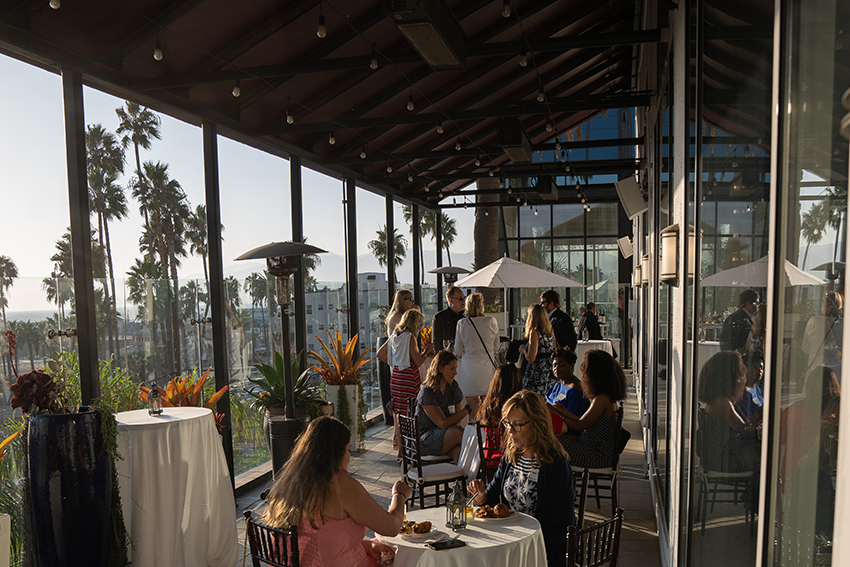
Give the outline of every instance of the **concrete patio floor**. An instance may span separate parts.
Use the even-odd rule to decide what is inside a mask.
[[[631,438],[621,457],[620,490],[619,504],[624,510],[624,521],[618,563],[620,567],[660,567],[661,563],[655,515],[651,500],[649,480],[644,476],[644,455],[640,425],[638,420],[636,396],[632,390],[626,403],[624,426],[631,434]],[[352,452],[349,473],[364,485],[382,507],[388,507],[392,484],[400,477],[400,466],[395,460],[395,451],[392,447],[392,428],[381,423],[366,429],[366,452]],[[252,510],[257,514],[263,513],[266,505],[260,498],[260,493],[271,485],[271,481],[237,498],[236,522],[239,536],[239,559],[236,566],[242,566],[245,540],[243,510]],[[597,507],[591,491],[588,497],[585,520],[586,526],[610,516],[610,503],[603,500],[601,510]],[[249,557],[245,565],[251,565]]]

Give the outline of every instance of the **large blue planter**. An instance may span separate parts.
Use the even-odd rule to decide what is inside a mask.
[[[73,565],[106,566],[108,557],[111,498],[111,461],[104,448],[101,425],[97,413],[81,407],[78,414],[34,415],[30,418],[28,436],[28,475],[31,495],[34,535],[41,567],[60,567]]]

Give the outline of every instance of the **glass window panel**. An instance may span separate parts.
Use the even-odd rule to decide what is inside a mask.
[[[611,203],[594,203],[590,205],[590,211],[586,214],[587,230],[588,235],[618,235],[618,211],[619,203],[609,202]]]
[[[582,205],[578,204],[561,204],[552,206],[553,214],[553,235],[556,237],[567,237],[584,236],[585,215]]]
[[[504,226],[505,236],[508,238],[516,238],[518,235],[517,216],[518,212],[517,207],[505,207],[500,209],[501,219]]]
[[[551,215],[549,206],[534,206],[530,205],[517,207],[519,211],[520,238],[523,238],[548,236],[551,230]]]

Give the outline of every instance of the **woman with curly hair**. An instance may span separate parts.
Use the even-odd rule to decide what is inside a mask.
[[[760,412],[746,422],[735,410],[734,405],[741,399],[746,387],[747,375],[747,368],[740,353],[736,351],[721,351],[712,356],[704,365],[699,375],[698,394],[700,405],[699,425],[701,465],[709,470],[727,472],[745,472],[755,470],[760,458],[760,449],[755,438],[755,428]]]
[[[419,424],[421,452],[425,455],[449,455],[457,463],[460,452],[463,430],[459,423],[472,412],[468,403],[463,409],[450,413],[449,406],[458,407],[463,401],[463,393],[455,380],[459,363],[453,353],[443,350],[438,353],[431,362],[424,384],[417,397],[416,416]]]
[[[347,468],[350,458],[350,433],[346,426],[334,418],[321,417],[312,421],[305,432],[299,437],[292,455],[283,468],[269,493],[268,508],[262,520],[272,527],[297,526],[301,567],[318,567],[328,565],[344,565],[362,567],[374,567],[387,562],[381,556],[394,553],[391,548],[374,540],[364,540],[367,528],[389,537],[397,535],[403,523],[404,503],[412,494],[412,489],[400,480],[393,485],[390,508],[385,511],[357,480],[348,475]]]
[[[590,350],[585,355],[585,359],[581,366],[581,383],[585,398],[590,399],[590,405],[583,415],[579,417],[566,410],[559,411],[569,429],[569,434],[560,436],[559,440],[568,453],[572,465],[584,468],[603,468],[613,466],[614,453],[620,449],[614,445],[619,425],[617,416],[621,401],[625,400],[627,395],[627,387],[623,370],[610,353],[602,350]]]
[[[486,487],[481,479],[475,479],[467,486],[477,505],[496,505],[502,500],[512,510],[534,516],[541,524],[549,567],[564,566],[566,562],[566,537],[567,527],[575,524],[574,505],[574,479],[567,456],[554,434],[545,401],[539,394],[524,389],[512,396],[502,407],[502,422],[508,435],[505,453],[493,479]]]

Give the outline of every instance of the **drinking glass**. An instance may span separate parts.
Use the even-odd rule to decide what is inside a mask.
[[[444,339],[442,342],[444,351],[445,350],[450,350],[451,348],[452,341],[447,339]]]

